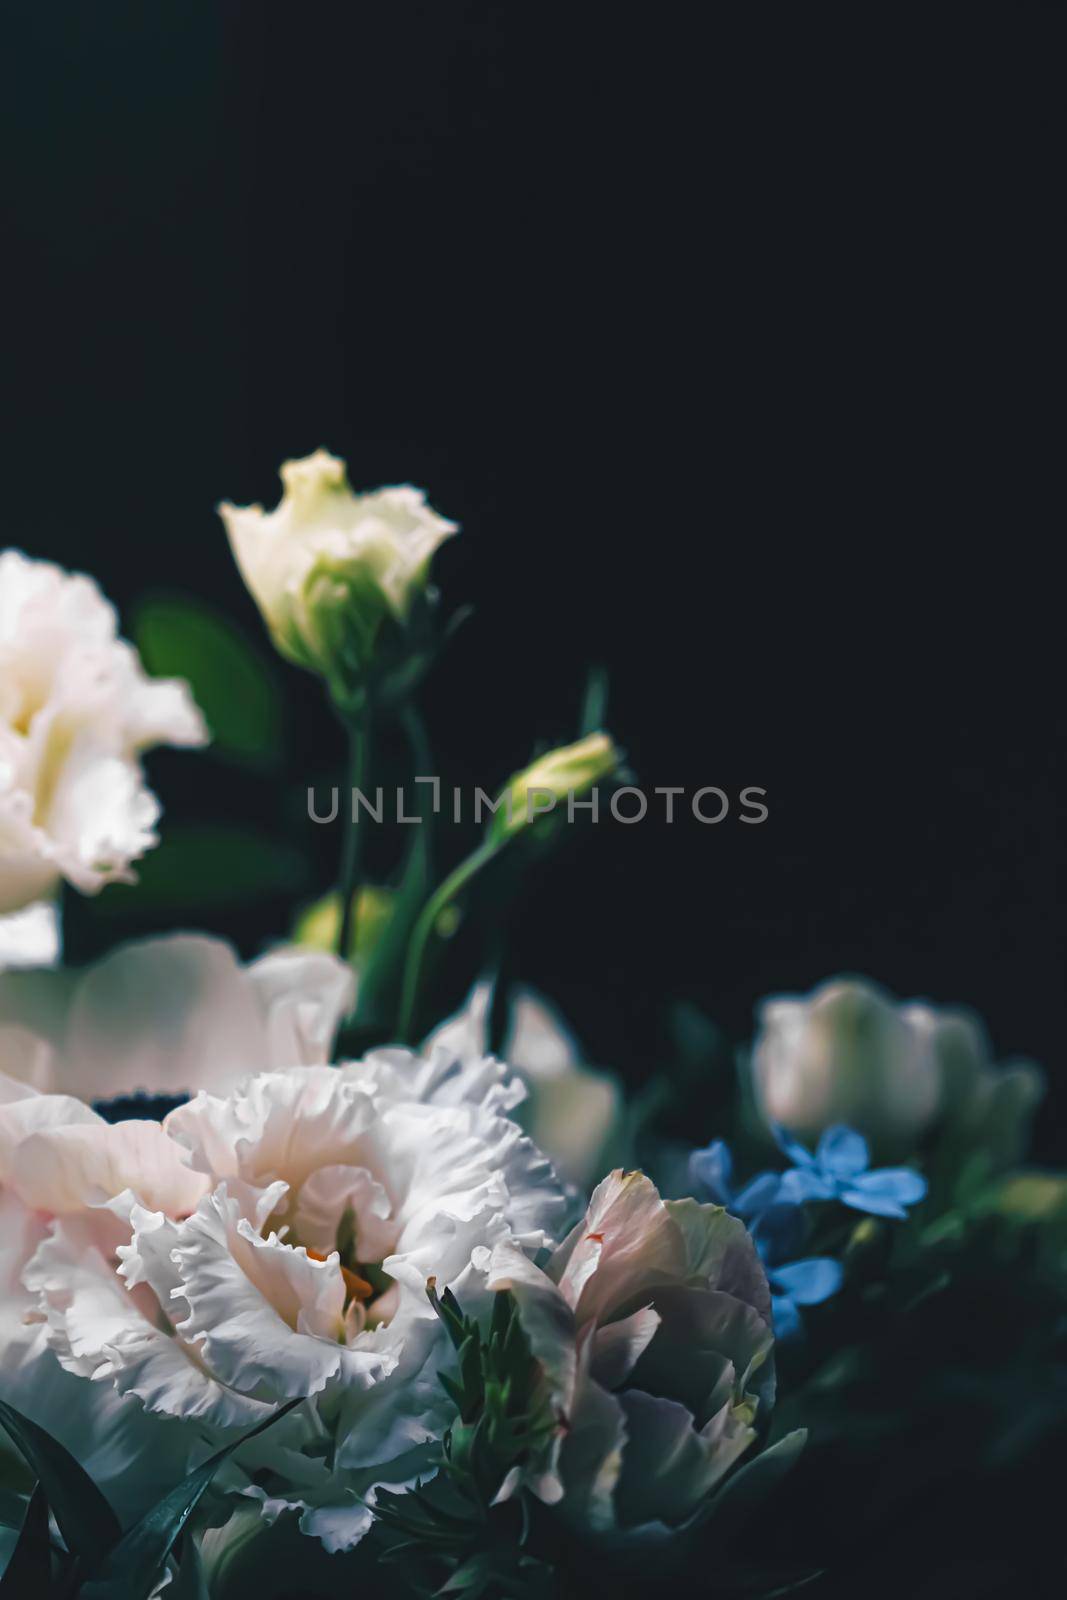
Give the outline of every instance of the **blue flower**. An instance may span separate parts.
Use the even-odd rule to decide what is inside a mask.
[[[869,1170],[870,1157],[867,1142],[859,1133],[844,1126],[829,1127],[821,1136],[816,1152],[812,1154],[780,1128],[774,1130],[781,1150],[795,1165],[781,1179],[778,1198],[785,1203],[802,1204],[811,1201],[835,1200],[854,1209],[883,1217],[906,1218],[906,1207],[923,1200],[927,1189],[925,1178],[910,1168],[902,1167]]]
[[[838,1291],[844,1278],[841,1264],[828,1256],[792,1260],[803,1241],[805,1223],[799,1202],[782,1198],[783,1176],[772,1172],[761,1173],[740,1190],[734,1188],[732,1155],[724,1141],[718,1140],[689,1156],[689,1174],[693,1187],[747,1222],[748,1230],[767,1273],[776,1338],[785,1340],[799,1336],[802,1326],[799,1307],[821,1303]]]
[[[693,1151],[689,1158],[689,1177],[694,1190],[702,1192],[715,1202],[746,1221],[753,1219],[777,1201],[782,1179],[781,1175],[770,1171],[759,1174],[739,1191],[733,1186],[733,1160],[730,1150],[723,1140],[715,1140],[703,1149]]]
[[[804,1228],[803,1214],[797,1205],[790,1203],[776,1203],[754,1220],[749,1231],[765,1268],[771,1292],[772,1311],[776,1338],[783,1341],[797,1337],[802,1329],[799,1307],[822,1303],[840,1289],[844,1275],[841,1262],[829,1257],[815,1257],[790,1260],[802,1243]]]

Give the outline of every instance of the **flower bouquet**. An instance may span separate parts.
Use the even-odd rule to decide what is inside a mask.
[[[129,645],[94,582],[10,550],[0,557],[0,1191],[2,1234],[0,1597],[376,1596],[567,1597],[607,1582],[615,1594],[1012,1594],[1051,1571],[1045,1546],[1006,1569],[966,1523],[987,1507],[1033,1505],[1067,1427],[1067,1176],[1024,1165],[1042,1074],[1027,1062],[998,1067],[973,1014],[896,1000],[866,979],[836,978],[808,996],[765,1000],[752,1045],[737,1054],[693,1006],[664,1004],[670,1051],[638,1087],[587,1059],[553,1005],[510,970],[503,936],[540,861],[608,809],[622,821],[648,800],[605,727],[606,685],[594,672],[571,742],[469,791],[441,780],[420,710],[420,691],[463,614],[446,617],[430,575],[436,549],[458,530],[412,487],[353,494],[342,461],[322,452],[285,465],[278,508],[220,508],[236,561],[278,652],[323,684],[346,754],[330,785],[309,787],[303,827],[337,841],[334,887],[309,901],[294,892],[285,925],[264,927],[250,963],[210,934],[180,930],[184,860],[143,774],[150,746],[243,742],[272,701],[223,620],[156,607]],[[174,863],[148,919],[154,930],[79,966],[60,958],[73,896],[133,896],[140,861]],[[232,837],[211,864],[219,882],[270,869]],[[370,832],[395,839],[389,871],[368,875]],[[916,1564],[932,1507],[941,1553]],[[744,791],[749,822],[766,816],[763,791]],[[960,1567],[965,1532],[979,1553]]]

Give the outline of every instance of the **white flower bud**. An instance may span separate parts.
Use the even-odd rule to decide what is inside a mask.
[[[431,560],[438,546],[458,528],[428,507],[423,491],[403,485],[355,495],[348,484],[345,463],[321,449],[305,459],[286,462],[280,470],[285,491],[278,506],[269,514],[258,505],[240,509],[226,502],[219,508],[237,564],[279,651],[293,662],[325,677],[336,700],[346,710],[357,704],[380,660],[382,629],[408,627],[416,600],[426,592]]]
[[[841,1122],[867,1135],[879,1152],[908,1150],[937,1115],[941,1096],[941,1076],[930,1029],[873,985],[862,980],[845,979],[828,982],[805,998],[778,997],[765,1000],[759,1009],[759,1029],[752,1050],[752,1074],[757,1097],[766,1118],[812,1141],[827,1127]]]
[[[951,1140],[962,1149],[985,1149],[996,1169],[1011,1164],[1021,1153],[1030,1118],[1043,1092],[1043,1076],[1031,1063],[1012,1063],[997,1069],[980,1019],[964,1009],[936,1007],[923,1002],[898,1003],[875,985],[860,979],[835,979],[805,997],[775,997],[759,1007],[759,1028],[752,1050],[751,1069],[757,1100],[766,1118],[813,1142],[826,1127],[841,1122],[865,1134],[880,1158],[908,1155],[937,1120],[940,1140]]]

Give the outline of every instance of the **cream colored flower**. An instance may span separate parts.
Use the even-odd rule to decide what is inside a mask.
[[[353,700],[373,668],[381,629],[390,622],[402,628],[410,619],[413,603],[426,589],[431,561],[438,546],[458,528],[429,507],[422,491],[404,485],[356,495],[348,486],[345,463],[321,449],[305,459],[285,462],[280,470],[285,491],[278,506],[269,514],[257,505],[242,509],[225,502],[219,508],[238,567],[262,614],[278,649],[295,663],[325,676],[342,705]]]
[[[279,951],[243,969],[222,941],[185,935],[131,943],[85,971],[8,972],[0,981],[0,1393],[63,1442],[92,1473],[125,1521],[139,1515],[217,1441],[220,1419],[243,1415],[241,1397],[228,1397],[173,1332],[174,1306],[142,1283],[128,1287],[119,1270],[137,1220],[162,1243],[166,1224],[191,1214],[209,1189],[209,1177],[192,1169],[188,1151],[166,1135],[157,1122],[131,1118],[112,1126],[84,1100],[108,1101],[108,1115],[180,1097],[210,1082],[224,1089],[258,1068],[327,1061],[338,1022],[350,1004],[353,978],[345,965],[326,955]],[[150,1402],[162,1386],[172,1409]]]
[[[189,1170],[155,1124],[129,1124],[124,1132],[111,1127],[82,1103],[67,1096],[45,1095],[0,1076],[0,1395],[64,1443],[102,1488],[124,1523],[137,1518],[208,1450],[199,1431],[149,1415],[140,1402],[111,1385],[86,1382],[79,1352],[86,1336],[93,1345],[108,1338],[110,1282],[97,1264],[128,1233],[107,1200],[134,1185],[155,1203],[178,1209],[194,1201],[204,1181]],[[52,1279],[52,1301],[72,1309],[70,1336],[62,1338],[67,1360],[57,1361],[53,1320],[41,1306],[41,1288]],[[6,1450],[6,1435],[0,1438],[0,1454]],[[67,1255],[57,1269],[57,1251]],[[94,1297],[96,1283],[105,1291]]]
[[[977,1018],[962,1009],[941,1008],[920,1002],[899,1003],[874,984],[862,979],[835,979],[804,997],[774,997],[761,1003],[751,1061],[755,1095],[767,1119],[810,1141],[831,1125],[844,1124],[864,1134],[880,1157],[907,1155],[939,1118],[956,1123],[964,1116],[986,1124],[986,1110],[998,1104],[1016,1118],[1027,1115],[1040,1097],[1040,1074],[1029,1064],[1015,1064],[999,1072],[994,1068],[987,1038]]]
[[[301,1526],[334,1549],[352,1545],[367,1531],[378,1486],[402,1487],[426,1472],[451,1410],[436,1375],[447,1345],[425,1291],[428,1278],[463,1289],[474,1254],[507,1237],[531,1252],[552,1240],[566,1205],[551,1168],[509,1115],[523,1095],[522,1084],[491,1058],[462,1062],[443,1048],[426,1061],[401,1050],[377,1051],[361,1062],[263,1075],[249,1080],[224,1101],[204,1094],[167,1117],[166,1133],[189,1149],[194,1166],[209,1175],[211,1188],[195,1212],[168,1234],[166,1254],[175,1262],[189,1314],[177,1329],[232,1394],[276,1403],[299,1394],[316,1397],[314,1406],[257,1442],[252,1485],[269,1518],[295,1506],[302,1514]],[[158,1255],[151,1225],[137,1221],[126,1267]]]
[[[506,1240],[493,1248],[484,1263],[490,1289],[512,1291],[534,1356],[543,1368],[546,1399],[560,1425],[543,1457],[513,1471],[502,1490],[502,1499],[524,1485],[587,1534],[662,1533],[686,1523],[752,1443],[758,1409],[774,1398],[769,1286],[744,1224],[718,1208],[691,1201],[664,1202],[644,1174],[614,1171],[596,1188],[585,1217],[541,1270]]]
[[[336,1030],[353,1003],[354,979],[350,968],[330,954],[281,948],[243,967],[225,941],[201,935],[176,934],[137,941],[121,946],[90,967],[74,970],[11,971],[0,975],[0,1071],[36,1087],[93,1102],[133,1096],[180,1098],[208,1088],[223,1094],[247,1076],[265,1069],[324,1063],[330,1059]]]
[[[118,637],[116,614],[91,580],[9,550],[0,554],[0,913],[16,910],[51,894],[63,877],[84,893],[94,893],[110,881],[132,881],[131,864],[157,842],[158,801],[145,786],[139,756],[154,744],[199,745],[208,740],[204,724],[184,682],[148,679],[133,648]]]
[[[266,1519],[298,1509],[302,1527],[332,1549],[350,1546],[367,1530],[378,1485],[402,1487],[427,1471],[450,1408],[436,1375],[443,1333],[424,1292],[428,1277],[463,1288],[475,1251],[510,1237],[532,1251],[551,1241],[566,1203],[546,1161],[510,1117],[523,1086],[494,1060],[461,1061],[439,1049],[429,1061],[395,1050],[339,1067],[295,1064],[246,1076],[226,1094],[199,1093],[159,1123],[130,1119],[111,1125],[78,1099],[4,1079],[10,1103],[0,1106],[0,1188],[9,1206],[10,1273],[39,1334],[0,1351],[0,1391],[20,1405],[27,1374],[51,1360],[84,1383],[84,1408],[68,1395],[66,1419],[44,1410],[60,1439],[83,1447],[103,1391],[172,1432],[184,1429],[187,1454],[264,1419],[285,1399],[309,1402],[236,1455],[219,1484],[259,1499]],[[222,1071],[259,1049],[266,1064],[328,1051],[340,996],[330,956],[281,954],[242,974],[216,941],[177,939],[130,947],[61,993],[58,974],[6,974],[0,981],[0,1014],[7,1010],[6,1048],[43,1083],[94,1085],[111,1049],[117,1085],[186,1088],[201,1056]]]
[[[624,1108],[621,1086],[613,1074],[584,1065],[578,1045],[554,1007],[532,989],[519,986],[511,994],[510,1015],[500,1054],[524,1080],[529,1096],[515,1113],[538,1147],[546,1153],[561,1176],[588,1192],[595,1179],[606,1170],[623,1135]],[[431,1034],[423,1048],[426,1053],[442,1044],[466,1059],[486,1054],[493,984],[483,979],[473,987],[460,1012]]]

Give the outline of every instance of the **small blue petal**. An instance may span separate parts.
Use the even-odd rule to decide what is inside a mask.
[[[716,1140],[703,1149],[693,1151],[689,1158],[689,1177],[693,1186],[706,1192],[718,1205],[730,1205],[732,1198],[732,1180],[733,1162],[731,1152],[724,1141]]]
[[[792,1169],[783,1175],[779,1186],[778,1201],[798,1206],[816,1200],[831,1200],[837,1195],[837,1184],[816,1169]]]
[[[782,1343],[799,1337],[802,1331],[801,1317],[794,1302],[786,1295],[772,1295],[771,1303],[774,1332],[776,1339]]]
[[[731,1209],[739,1216],[746,1219],[754,1217],[774,1204],[778,1197],[782,1179],[780,1173],[766,1172],[755,1176],[731,1201]]]
[[[926,1196],[927,1183],[922,1175],[908,1167],[893,1168],[883,1168],[859,1175],[849,1186],[866,1193],[890,1198],[905,1206],[918,1203]]]
[[[814,1158],[807,1149],[791,1136],[785,1128],[778,1124],[771,1124],[771,1130],[776,1141],[783,1154],[796,1166],[802,1168],[812,1168],[815,1164]]]
[[[857,1187],[849,1187],[841,1191],[838,1197],[843,1205],[876,1216],[906,1220],[907,1214],[902,1205],[892,1197],[870,1193]]]
[[[784,1293],[798,1305],[813,1305],[821,1303],[840,1290],[844,1275],[841,1263],[829,1257],[804,1259],[775,1268],[772,1273],[772,1289]]]
[[[861,1134],[843,1125],[837,1125],[827,1128],[820,1139],[816,1156],[818,1163],[824,1171],[840,1181],[847,1181],[866,1171],[870,1161],[868,1144]]]

